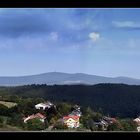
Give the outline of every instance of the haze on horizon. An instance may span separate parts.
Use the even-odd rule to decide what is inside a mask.
[[[0,8],[0,13],[0,76],[19,76],[39,74],[43,73],[50,72],[81,73],[110,77],[125,76],[140,79],[140,41],[140,8],[120,8],[110,8],[106,9],[98,8],[48,8],[41,8],[20,8],[15,9],[13,8]]]

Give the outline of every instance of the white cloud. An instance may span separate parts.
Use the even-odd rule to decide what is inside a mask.
[[[90,34],[89,32],[89,38],[95,42],[100,38],[100,34],[95,32],[91,32]]]
[[[51,39],[57,41],[58,39],[58,33],[56,32],[51,32],[50,35]]]
[[[140,28],[140,23],[139,22],[129,21],[113,21],[112,23],[115,27],[122,28]]]

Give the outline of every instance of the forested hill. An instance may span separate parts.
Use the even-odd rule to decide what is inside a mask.
[[[114,84],[99,84],[90,86],[86,85],[56,85],[52,86],[42,85],[31,85],[27,86],[11,87],[1,87],[0,90],[0,95],[9,95],[7,94],[13,95],[17,95],[27,97],[40,97],[53,101],[60,101],[71,102],[79,104],[83,106],[89,106],[96,110],[97,109],[101,108],[104,113],[109,114],[113,116],[130,117],[136,117],[140,112],[140,86],[134,85]]]

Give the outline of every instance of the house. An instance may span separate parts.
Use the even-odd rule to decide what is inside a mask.
[[[102,120],[99,122],[94,122],[95,126],[98,127],[100,126],[102,129],[103,130],[107,130],[108,124],[106,121]]]
[[[80,106],[76,105],[72,108],[74,108],[74,110],[79,110],[80,112]]]
[[[138,128],[137,126],[137,131],[140,132],[140,117],[137,118],[133,120],[137,123],[137,124]]]
[[[77,116],[81,117],[82,114],[80,110],[74,110],[67,116]]]
[[[23,119],[25,124],[26,123],[27,123],[28,120],[31,120],[37,118],[41,121],[42,121],[43,123],[46,118],[47,117],[41,114],[42,113],[39,113],[31,115],[27,117],[24,117]]]
[[[63,119],[65,125],[67,125],[67,127],[71,128],[75,128],[79,127],[79,118],[81,117],[77,116],[64,116]]]
[[[138,126],[137,129],[138,132],[140,132],[140,126]]]
[[[53,106],[55,106],[50,102],[49,101],[45,103],[40,103],[36,105],[35,106],[36,109],[41,109],[45,110],[47,108],[48,109],[52,107]]]
[[[140,117],[137,118],[133,120],[138,124],[136,125],[140,126]]]
[[[111,124],[116,122],[118,121],[114,118],[104,116],[103,119],[105,121],[109,124]]]

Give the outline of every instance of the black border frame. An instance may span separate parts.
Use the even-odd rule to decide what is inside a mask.
[[[0,1],[0,8],[135,8],[140,8],[140,0],[37,0],[2,0],[4,1]],[[0,136],[5,139],[18,139],[18,140],[23,138],[25,140],[26,138],[29,139],[48,139],[52,140],[57,139],[70,139],[72,140],[79,139],[79,137],[82,139],[97,139],[95,140],[104,139],[114,139],[116,138],[123,139],[129,138],[133,140],[134,139],[138,139],[135,137],[139,136],[140,132],[139,135],[136,131],[135,133],[131,132],[121,132],[123,133],[115,132],[73,132],[44,132],[46,133],[38,132],[0,132]]]
[[[29,8],[33,7],[36,8],[40,7],[43,8],[76,8],[80,7],[85,8],[85,7],[90,8],[94,8],[92,7],[99,8],[130,8],[135,7],[139,8],[140,6],[140,1],[138,0],[1,0],[0,3],[0,8]]]

